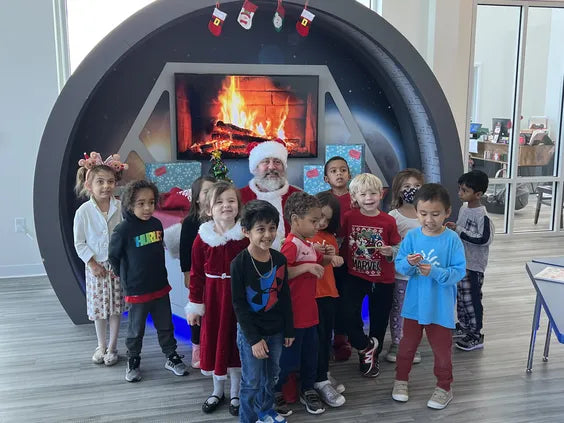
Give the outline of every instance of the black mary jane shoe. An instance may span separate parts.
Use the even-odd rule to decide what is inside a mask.
[[[234,400],[238,400],[239,402],[239,397],[235,397],[231,398],[229,406],[229,413],[233,416],[239,416],[239,410],[240,406],[238,404],[237,406],[233,405],[232,401]]]
[[[203,404],[202,407],[202,411],[205,413],[211,413],[215,411],[219,405],[221,405],[225,400],[225,395],[222,395],[222,397],[219,397],[215,395],[210,395]],[[219,401],[215,402],[207,402],[212,398],[215,398]]]

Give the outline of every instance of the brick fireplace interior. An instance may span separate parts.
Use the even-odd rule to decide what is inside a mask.
[[[247,158],[246,149],[250,142],[262,142],[278,138],[285,142],[291,157],[317,157],[318,81],[317,76],[227,75],[187,74],[175,74],[178,159],[186,160],[207,158],[214,149],[221,149],[224,158]]]

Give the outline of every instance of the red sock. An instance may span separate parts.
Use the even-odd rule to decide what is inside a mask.
[[[223,24],[227,15],[225,12],[223,12],[216,7],[209,22],[208,27],[211,33],[215,36],[219,36],[221,33]]]
[[[311,23],[314,19],[315,15],[305,8],[304,8],[296,24],[297,31],[302,37],[306,37],[309,33],[311,27]]]

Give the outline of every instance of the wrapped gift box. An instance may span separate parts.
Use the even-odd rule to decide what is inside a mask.
[[[328,190],[330,187],[324,180],[324,165],[304,165],[304,191],[312,195],[314,195],[319,192]]]
[[[182,189],[189,189],[194,181],[201,176],[201,162],[162,162],[160,163],[146,163],[146,179],[156,184],[160,192],[169,192],[174,186]]]
[[[364,144],[328,144],[326,147],[326,155],[325,159],[326,161],[333,157],[338,156],[343,157],[347,162],[349,166],[352,179],[359,174],[364,172]]]

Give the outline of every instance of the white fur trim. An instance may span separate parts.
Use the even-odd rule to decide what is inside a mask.
[[[218,234],[214,229],[214,224],[213,220],[206,222],[201,225],[198,232],[202,240],[211,247],[215,247],[223,245],[232,240],[240,240],[244,238],[240,222],[236,222],[236,224],[229,230],[222,235]]]
[[[181,223],[177,223],[164,229],[164,243],[170,254],[174,258],[178,259],[180,256],[179,246],[180,242],[180,237],[182,225]]]
[[[195,303],[188,301],[184,309],[186,316],[191,313],[194,313],[200,316],[204,316],[205,312],[205,304],[201,304]]]
[[[272,157],[281,160],[283,163],[285,168],[287,168],[287,164],[288,152],[285,146],[278,142],[274,141],[266,141],[259,144],[253,148],[249,154],[249,170],[253,175],[260,161],[264,159]]]
[[[257,199],[267,201],[275,207],[279,213],[280,219],[277,231],[277,235],[271,247],[279,252],[282,242],[285,236],[285,229],[282,202],[282,197],[289,191],[289,182],[286,180],[284,185],[279,189],[275,191],[265,192],[259,190],[257,186],[254,178],[249,181],[249,188],[254,192],[257,197]]]

